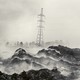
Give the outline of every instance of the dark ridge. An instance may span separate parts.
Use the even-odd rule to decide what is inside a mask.
[[[20,57],[21,58],[22,58],[27,54],[25,50],[21,48],[20,48],[16,50],[14,55],[11,57],[14,58],[16,56]]]
[[[31,70],[27,72],[23,71],[23,72],[19,74],[13,73],[15,74],[10,75],[0,72],[0,80],[71,80],[75,78],[76,77],[73,77],[71,76],[75,74],[72,74],[67,77],[62,75],[61,74],[57,69],[58,68],[56,68],[52,70],[44,69],[38,70],[34,71],[36,70]]]
[[[60,58],[58,57],[62,57],[62,55],[58,53],[54,50],[49,50],[44,49],[40,50],[37,54],[38,55],[42,55],[43,54],[47,56],[55,57]]]
[[[67,54],[74,56],[74,53],[72,49],[70,48],[59,45],[60,46],[53,46],[47,47],[51,49],[56,49],[58,52],[59,50],[62,55]]]
[[[52,49],[54,49],[60,52],[63,57],[70,59],[73,61],[77,61],[78,59],[79,58],[75,55],[77,55],[76,51],[73,51],[75,50],[64,46],[58,45],[60,46],[51,46],[47,48]],[[79,53],[79,55],[80,55],[80,54]]]

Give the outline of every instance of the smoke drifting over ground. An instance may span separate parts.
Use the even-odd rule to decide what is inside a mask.
[[[60,70],[61,75],[66,76],[67,79],[68,77],[68,80],[70,79],[71,80],[77,80],[75,79],[79,78],[80,74],[79,69],[80,69],[79,65],[80,67],[79,59],[80,61],[79,56],[80,56],[79,52],[80,54],[80,49],[77,48],[73,49],[66,47],[62,46],[58,45],[60,46],[51,46],[46,49],[42,49],[38,51],[35,55],[31,54],[28,51],[27,53],[27,49],[25,50],[26,49],[19,48],[16,50],[15,50],[14,54],[12,54],[9,58],[9,55],[7,59],[3,59],[1,56],[0,63],[0,71],[4,72],[2,73],[12,74],[16,73],[20,74],[21,72],[25,71],[27,72],[31,70],[35,70],[48,69],[50,70],[55,69],[57,68],[59,72]],[[71,76],[75,75],[74,76],[74,77]]]
[[[79,36],[80,32],[79,29],[80,23],[79,25],[80,17],[79,19],[80,13],[80,9],[79,11],[80,4],[79,6],[80,2],[79,0],[64,0],[66,1],[62,0],[61,1],[59,0],[46,0],[48,1],[44,0],[43,1],[39,0],[16,0],[18,1],[14,0],[0,0],[0,38],[3,42],[5,40],[14,41],[12,40],[17,41],[15,40],[20,41],[33,41],[31,40],[35,41],[37,33],[37,25],[38,27],[37,20],[38,20],[37,16],[40,12],[40,9],[43,8],[44,8],[44,13],[46,16],[45,21],[47,22],[44,24],[45,28],[44,31],[45,41],[51,41],[49,40],[53,41],[54,39],[57,40],[62,40],[67,41],[71,44],[69,45],[73,47],[77,46],[75,47],[80,47],[79,45],[80,41],[79,37],[80,35]]]
[[[34,0],[0,0],[0,72],[0,80],[44,80],[79,80],[80,78],[80,44],[80,21],[80,8],[79,10],[80,5],[80,1],[78,0]],[[44,9],[45,19],[46,23],[44,23],[45,28],[44,31],[44,40],[48,47],[47,48],[43,47],[38,47],[34,42],[31,41],[36,41],[37,30],[38,22],[37,24],[38,17],[36,16],[40,13],[40,9],[42,8]],[[67,43],[68,42],[69,42],[71,47],[77,47],[75,48],[71,48],[59,45],[57,46],[50,46],[53,45],[56,43],[61,44],[58,42],[61,42],[62,44],[63,41]],[[23,46],[19,44],[18,46],[18,42],[22,42],[25,43]],[[30,47],[28,43],[26,42],[33,42],[31,43],[30,43]]]

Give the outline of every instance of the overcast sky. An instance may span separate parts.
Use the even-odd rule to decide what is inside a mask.
[[[44,8],[45,20],[44,27],[45,25],[44,32],[44,40],[47,41],[61,40],[65,41],[69,41],[70,45],[75,46],[79,46],[80,48],[80,0],[0,0],[0,38],[1,40],[16,41],[35,41],[36,39],[37,34],[37,30],[38,22],[37,24],[38,17],[36,16],[40,13],[40,9],[43,8]]]

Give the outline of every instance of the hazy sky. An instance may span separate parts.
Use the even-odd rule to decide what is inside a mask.
[[[80,0],[0,0],[0,37],[1,37],[0,39],[4,40],[13,41],[19,41],[17,40],[24,41],[34,41],[36,40],[37,32],[37,27],[38,23],[37,22],[38,18],[37,16],[40,12],[40,8],[44,8],[45,20],[44,27],[45,25],[44,32],[44,39],[45,41],[49,41],[60,40],[69,41],[70,44],[74,46],[80,46]]]

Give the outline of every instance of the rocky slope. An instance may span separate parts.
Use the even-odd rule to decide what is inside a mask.
[[[14,55],[10,58],[5,60],[1,60],[1,62],[2,64],[0,64],[0,67],[3,67],[4,69],[3,70],[4,73],[1,72],[7,78],[7,76],[9,77],[10,79],[7,80],[15,80],[15,79],[11,79],[12,78],[12,76],[16,76],[16,78],[17,80],[26,80],[26,79],[23,79],[21,76],[22,76],[22,74],[20,74],[24,70],[28,72],[25,72],[26,74],[25,75],[27,76],[27,80],[38,80],[39,79],[39,80],[72,80],[80,76],[79,75],[80,75],[79,69],[80,70],[80,50],[79,49],[73,49],[59,45],[59,46],[51,46],[46,49],[43,49],[38,52],[37,54],[33,56],[33,55],[31,55],[25,51],[24,49],[20,48],[15,51]],[[57,71],[60,73],[58,75],[56,75],[53,77],[54,74],[56,74],[56,72],[55,73],[53,72],[55,67],[58,69]],[[38,76],[42,74],[43,75],[43,74],[46,74],[44,76],[46,75],[46,77],[45,78]],[[19,74],[13,74],[13,73],[19,73]],[[47,76],[48,73],[49,77]],[[29,75],[31,78],[28,77]],[[4,74],[4,73],[7,73],[7,74]],[[7,74],[10,74],[10,75],[7,75]],[[5,80],[5,79],[2,79],[2,80]],[[47,70],[48,72],[46,72]],[[13,75],[11,75],[12,73]],[[74,75],[73,77],[72,75]],[[58,76],[60,77],[58,78]],[[48,77],[46,78],[46,77]],[[61,78],[59,79],[59,78]],[[30,73],[29,72],[30,72]],[[29,74],[28,74],[29,73]],[[56,76],[56,77],[55,76]],[[55,77],[55,78],[54,77]],[[57,78],[56,77],[57,77]],[[19,78],[19,79],[18,78]],[[20,78],[21,78],[21,79]],[[1,79],[0,79],[1,80]]]
[[[22,73],[18,74],[15,73],[11,75],[3,74],[5,73],[0,72],[0,80],[72,80],[76,78],[75,75],[76,74],[70,73],[72,74],[67,77],[62,75],[61,74],[57,69],[57,68],[54,69],[50,70],[46,69],[36,70],[38,71],[32,70],[31,70],[27,72],[23,71]]]

